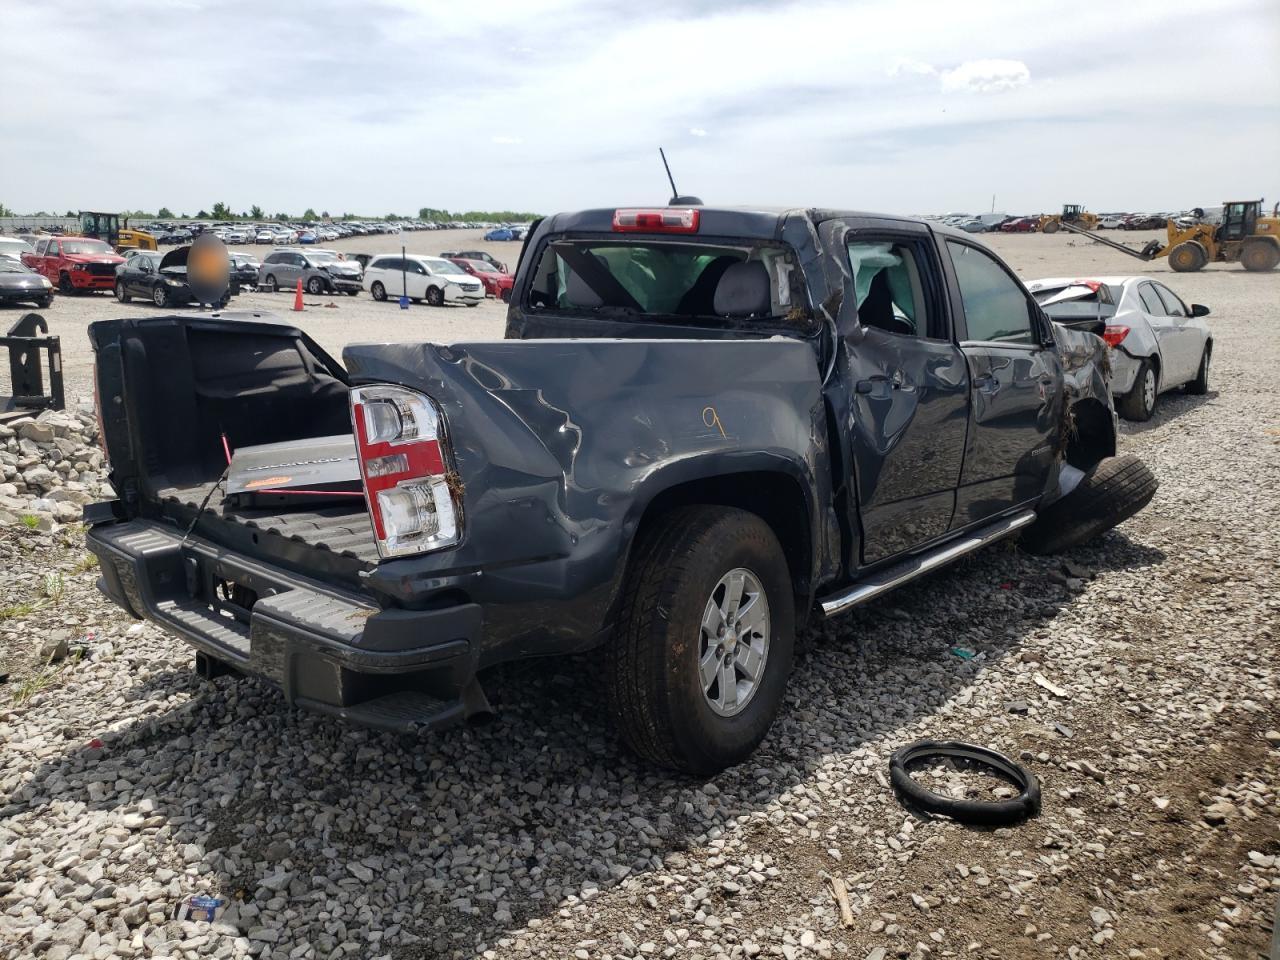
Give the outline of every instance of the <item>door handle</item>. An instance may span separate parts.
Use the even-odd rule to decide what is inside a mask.
[[[900,372],[896,372],[892,379],[885,375],[874,375],[870,377],[856,382],[855,387],[857,393],[865,395],[873,393],[878,386],[889,385],[896,389],[901,386],[902,380]]]
[[[999,391],[1000,387],[998,379],[989,373],[973,378],[972,384],[975,389],[987,395],[994,395]]]

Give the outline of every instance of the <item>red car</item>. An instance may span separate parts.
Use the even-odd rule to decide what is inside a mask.
[[[1028,217],[1024,217],[1006,221],[999,226],[1000,232],[1033,232],[1037,229],[1038,223],[1038,218]]]
[[[515,278],[510,274],[499,270],[492,264],[486,261],[450,256],[449,260],[461,267],[468,273],[480,279],[483,284],[487,296],[493,296],[505,302],[509,301]]]
[[[117,266],[125,262],[104,241],[83,237],[56,236],[36,241],[34,253],[23,254],[21,262],[46,277],[64,294],[86,291],[103,290],[114,290]]]

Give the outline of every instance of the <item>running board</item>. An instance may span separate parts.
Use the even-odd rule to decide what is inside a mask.
[[[851,586],[842,592],[818,600],[823,617],[829,618],[862,604],[902,584],[933,571],[976,549],[1013,533],[1033,522],[1037,518],[1033,511],[1027,510],[979,528],[955,541],[948,542],[933,550],[877,572]]]

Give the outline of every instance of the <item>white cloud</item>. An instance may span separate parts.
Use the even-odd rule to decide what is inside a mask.
[[[901,57],[894,62],[888,72],[890,76],[911,75],[919,75],[924,76],[937,74],[937,70],[932,64],[911,58]]]
[[[993,59],[965,61],[953,69],[944,71],[941,75],[941,89],[947,93],[967,92],[978,93],[996,93],[1010,90],[1027,85],[1032,77],[1026,64],[1019,60]]]
[[[523,143],[523,139],[519,137],[507,136],[495,136],[491,138],[491,143],[502,145],[517,145]]]
[[[703,137],[707,136],[707,131],[703,128],[697,127],[689,128],[689,134],[696,137]]]

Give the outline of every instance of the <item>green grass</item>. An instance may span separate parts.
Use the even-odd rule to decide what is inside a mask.
[[[0,608],[0,621],[20,618],[28,615],[40,609],[45,604],[41,601],[28,601],[6,606]]]
[[[20,519],[23,524],[29,529],[33,530],[36,529],[40,522],[40,518],[34,515],[23,515]]]
[[[95,554],[86,554],[72,566],[71,571],[72,575],[77,575],[82,574],[91,570],[98,566],[99,562]]]

